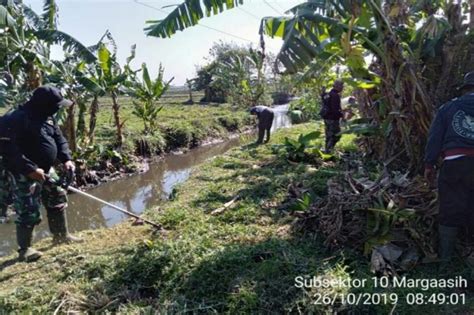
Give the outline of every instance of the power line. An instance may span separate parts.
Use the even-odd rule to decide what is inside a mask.
[[[263,0],[265,4],[275,11],[278,15],[285,15],[282,13],[273,6],[266,0]]]
[[[262,19],[258,17],[254,14],[238,6],[237,8],[239,9],[248,15],[260,21]]]
[[[235,38],[246,41],[256,44],[258,44],[258,42],[229,33],[225,31],[220,30],[216,28],[211,27],[203,24],[195,24],[198,26],[218,32]],[[170,13],[164,10],[145,3],[143,3],[137,0],[133,0],[134,2],[138,4],[155,10],[166,14],[167,15]]]
[[[278,0],[274,0],[273,3],[278,6],[282,11],[283,9],[283,12],[286,12],[288,9],[283,8],[277,1]]]

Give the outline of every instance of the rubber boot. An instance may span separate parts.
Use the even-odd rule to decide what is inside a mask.
[[[17,241],[19,246],[19,261],[33,262],[41,258],[42,254],[41,252],[31,248],[31,245],[33,237],[33,233],[34,227],[25,226],[21,225],[17,225],[16,228],[17,237]]]
[[[78,243],[83,242],[83,239],[73,236],[69,234],[67,224],[66,215],[64,210],[60,211],[54,210],[48,210],[48,221],[50,230],[53,236],[53,244],[57,245],[61,244],[65,244]]]
[[[458,227],[451,227],[439,225],[438,231],[439,235],[439,243],[438,256],[441,261],[450,261],[453,255],[454,254],[458,231]]]

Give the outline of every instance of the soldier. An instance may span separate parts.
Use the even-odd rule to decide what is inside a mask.
[[[342,81],[336,80],[333,85],[333,89],[328,93],[323,92],[322,96],[323,102],[322,108],[320,114],[324,120],[325,126],[325,134],[326,140],[325,153],[331,153],[337,143],[340,139],[339,133],[341,132],[340,121],[343,116],[341,105],[341,100],[340,93],[342,92],[344,85]]]
[[[425,152],[425,178],[433,188],[436,177],[435,167],[440,156],[443,160],[438,180],[439,206],[439,244],[438,255],[441,260],[449,260],[453,255],[459,229],[469,223],[473,211],[472,197],[474,193],[474,71],[467,74],[464,79],[464,83],[461,88],[462,96],[452,100],[440,107],[431,127]],[[472,225],[467,227],[472,229]]]
[[[72,102],[63,98],[59,90],[51,86],[43,86],[35,90],[30,100],[16,110],[0,118],[0,152],[1,158],[0,171],[11,174],[14,205],[17,216],[15,223],[19,250],[19,260],[28,262],[38,260],[43,254],[31,247],[34,227],[41,222],[40,207],[42,203],[46,209],[49,227],[52,234],[54,244],[78,242],[83,240],[72,236],[68,232],[65,211],[67,204],[67,195],[65,190],[48,182],[45,178],[57,160],[63,163],[67,170],[74,171],[75,166],[71,160],[71,154],[67,143],[60,130],[54,117],[60,108],[71,106]]]
[[[253,115],[257,115],[258,121],[258,137],[257,144],[262,144],[266,131],[267,137],[265,142],[270,142],[270,135],[274,117],[274,113],[272,109],[266,106],[255,106],[250,109],[250,113]]]

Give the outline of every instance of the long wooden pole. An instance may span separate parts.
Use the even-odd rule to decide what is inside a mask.
[[[127,215],[143,221],[144,222],[149,224],[157,228],[157,229],[161,229],[162,227],[161,225],[141,217],[140,216],[133,213],[115,205],[99,198],[73,187],[69,186],[68,185],[68,190],[75,193],[79,194],[88,198],[91,199],[95,200],[112,208]]]

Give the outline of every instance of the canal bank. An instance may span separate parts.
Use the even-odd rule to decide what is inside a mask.
[[[336,269],[333,260],[321,265],[321,260],[327,257],[319,246],[318,239],[311,235],[300,235],[292,226],[294,218],[291,214],[292,199],[288,191],[311,189],[323,194],[329,177],[339,166],[328,164],[323,172],[311,165],[291,163],[284,157],[274,153],[273,146],[284,143],[285,136],[296,140],[300,134],[314,131],[316,125],[312,123],[277,131],[268,145],[243,144],[194,168],[190,177],[175,189],[174,198],[146,211],[147,217],[163,225],[165,229],[156,234],[146,226],[133,227],[128,223],[118,224],[111,228],[79,233],[86,238],[86,243],[51,248],[49,239],[37,244],[40,249],[45,249],[45,255],[40,261],[30,264],[16,263],[14,254],[1,260],[0,287],[0,307],[6,311],[41,312],[113,312],[126,314],[147,312],[178,313],[202,311],[220,313],[257,313],[264,309],[282,313],[295,311],[301,303],[309,305],[304,291],[293,286],[295,277],[306,274],[331,273]],[[339,146],[353,148],[350,137],[344,136]],[[234,203],[216,215],[211,214],[233,199]],[[316,144],[323,144],[321,138]]]
[[[193,168],[210,158],[218,156],[243,143],[251,142],[254,136],[251,132],[246,134],[235,135],[227,139],[210,142],[202,146],[182,152],[177,152],[166,155],[158,161],[148,164],[146,172],[104,183],[94,188],[87,190],[90,194],[110,202],[115,205],[128,209],[136,214],[140,214],[146,209],[154,208],[166,201],[176,185],[183,183],[190,175]],[[85,230],[111,227],[129,218],[125,215],[120,213],[110,207],[99,204],[95,201],[74,194],[69,196],[68,224],[71,231],[75,233]],[[11,223],[0,225],[0,258],[16,250],[16,234],[12,216]],[[281,128],[289,127],[291,123],[287,114],[288,104],[275,106],[275,118],[272,128],[273,132]],[[35,239],[37,241],[50,236],[46,219],[35,229],[36,234]],[[43,217],[46,218],[46,214],[43,208]]]
[[[90,230],[79,233],[86,239],[86,243],[51,247],[49,239],[36,244],[45,254],[40,261],[29,264],[16,262],[16,255],[0,258],[0,309],[6,313],[74,313],[159,314],[207,313],[219,314],[302,313],[322,314],[327,313],[388,314],[394,310],[393,304],[366,304],[354,305],[315,303],[321,297],[337,293],[343,296],[393,294],[402,298],[418,289],[394,288],[381,289],[368,285],[361,289],[343,287],[339,289],[321,287],[315,288],[298,287],[298,278],[316,276],[322,279],[346,281],[357,279],[371,283],[374,276],[366,257],[349,249],[330,251],[323,245],[324,239],[318,233],[304,227],[313,221],[301,222],[293,207],[305,191],[311,190],[318,196],[324,196],[329,178],[346,171],[345,161],[334,161],[315,165],[288,161],[286,154],[278,154],[276,147],[284,143],[286,137],[294,140],[322,126],[308,123],[277,131],[268,145],[243,144],[197,166],[185,182],[175,187],[174,198],[144,212],[148,218],[161,224],[165,227],[157,233],[146,226],[133,226],[128,223],[120,223],[108,229]],[[473,309],[474,299],[471,293],[466,293],[466,305],[418,305],[402,303],[396,305],[398,314],[410,314],[415,312],[464,314]],[[358,150],[354,135],[343,135],[336,150],[350,153]],[[440,278],[439,271],[423,267],[409,273],[410,278]],[[323,146],[322,138],[312,141],[310,145]],[[460,271],[460,275],[467,279],[469,271]],[[425,294],[436,294],[431,289]]]

